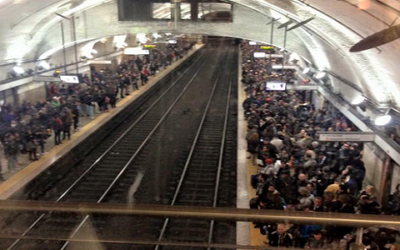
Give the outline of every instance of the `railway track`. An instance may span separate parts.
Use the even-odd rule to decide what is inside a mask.
[[[205,111],[194,141],[181,173],[178,183],[173,191],[171,206],[199,206],[216,207],[221,199],[220,190],[229,190],[229,183],[225,182],[221,182],[221,178],[231,179],[232,170],[228,168],[224,168],[224,159],[228,156],[225,151],[227,144],[231,143],[234,138],[227,134],[231,99],[233,78],[231,73],[236,64],[232,62],[235,57],[234,53],[228,54],[228,62],[222,70],[216,80]],[[215,238],[228,238],[226,233],[230,231],[231,225],[224,223],[215,224],[215,222],[187,220],[181,219],[166,219],[164,223],[158,240],[177,241],[204,242],[212,243]],[[162,247],[158,245],[154,248],[155,250],[162,249],[166,250],[179,249],[190,249],[192,248]],[[216,232],[221,233],[223,231],[224,235],[215,235]],[[234,242],[235,240],[231,238],[230,240]]]
[[[175,117],[179,117],[181,111],[192,113],[182,121],[183,126],[190,126],[197,123],[201,117],[197,113],[202,110],[204,105],[194,104],[187,104],[191,100],[209,94],[211,86],[199,84],[205,80],[215,78],[215,71],[210,75],[211,69],[218,67],[218,59],[222,56],[210,60],[210,54],[214,54],[219,49],[214,48],[204,52],[207,56],[199,58],[165,90],[163,94],[150,104],[132,124],[123,132],[115,133],[112,139],[100,145],[99,152],[79,165],[85,170],[72,183],[67,181],[69,188],[64,188],[66,183],[62,183],[49,191],[33,195],[38,199],[53,200],[57,202],[68,201],[117,202],[138,202],[135,195],[142,181],[149,178],[149,155],[161,144],[171,124],[176,124]],[[128,221],[133,221],[125,218],[105,218],[101,216],[88,216],[81,217],[69,214],[49,214],[33,215],[21,215],[22,219],[29,217],[28,223],[21,223],[25,226],[19,225],[21,235],[26,236],[39,236],[44,234],[48,237],[69,238],[78,237],[90,229],[97,235],[102,235],[102,229],[106,232],[115,227],[112,223],[120,222],[122,226]],[[206,157],[205,153],[210,149],[215,150],[219,139],[221,147],[221,140],[229,142],[234,139],[221,135],[228,131],[214,128],[211,123],[228,124],[228,119],[218,113],[223,105],[217,106],[217,100],[210,99],[211,108],[207,108],[209,115],[202,119],[204,127],[201,140],[199,140],[197,151],[203,146],[204,153],[195,154],[198,160]],[[38,249],[39,244],[41,249],[68,249],[70,241],[45,241],[45,247],[43,247],[43,241],[18,239],[11,242],[2,242],[0,246],[7,243],[8,247],[0,249]],[[159,219],[135,218],[135,228],[149,228],[146,234],[150,237],[156,237],[163,223]],[[153,197],[152,202],[166,202],[168,194],[159,193],[160,189]],[[223,92],[223,85],[214,85],[214,93]],[[108,247],[106,243],[105,249],[132,249],[113,245]],[[231,171],[226,172],[220,171],[222,176],[233,175]],[[182,136],[188,143],[191,139],[192,135]],[[186,191],[188,184],[195,179],[193,179],[183,185]],[[229,99],[225,101],[225,107],[229,107]],[[74,249],[89,249],[84,247],[78,248],[74,245]],[[188,73],[192,73],[190,79],[188,79]],[[178,149],[176,154],[183,154]],[[187,145],[182,143],[182,149]],[[208,178],[206,173],[202,178]],[[207,167],[203,163],[204,171]],[[198,77],[202,72],[202,78]],[[211,173],[208,176],[211,181]],[[93,157],[97,159],[93,161]],[[138,249],[146,249],[142,247]]]

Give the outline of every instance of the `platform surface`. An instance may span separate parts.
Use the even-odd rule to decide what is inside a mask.
[[[123,111],[128,106],[165,76],[198,50],[204,46],[202,45],[195,45],[194,49],[190,50],[188,54],[181,59],[172,63],[167,69],[163,70],[156,76],[149,78],[149,82],[145,86],[140,86],[139,90],[133,91],[129,95],[122,99],[118,99],[117,106],[115,109],[110,109],[110,112],[104,113],[97,113],[94,119],[90,119],[89,117],[80,117],[80,130],[72,132],[71,139],[62,141],[64,143],[55,147],[53,135],[47,140],[45,148],[48,153],[41,155],[38,161],[29,162],[29,154],[21,155],[18,158],[18,163],[17,172],[10,172],[7,168],[7,162],[4,156],[4,150],[0,150],[0,160],[3,176],[7,180],[0,184],[0,200],[4,200],[7,199],[20,190],[33,179],[48,168],[64,155],[77,145],[86,139],[100,127],[113,119],[118,113]],[[41,152],[39,148],[37,152]]]
[[[238,91],[238,129],[237,174],[237,208],[249,208],[249,200],[254,197],[256,192],[251,185],[250,181],[251,175],[257,174],[257,167],[252,165],[250,159],[247,159],[247,143],[245,138],[247,133],[247,122],[244,116],[244,111],[242,104],[246,98],[243,84],[241,83],[242,75],[242,54],[239,48]],[[243,222],[237,222],[237,244],[240,245],[265,246],[267,239],[265,236],[261,235],[259,229],[254,227],[253,223]]]

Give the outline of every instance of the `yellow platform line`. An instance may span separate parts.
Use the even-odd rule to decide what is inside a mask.
[[[239,47],[239,53],[238,92],[239,90],[238,97],[238,207],[243,208],[249,208],[249,200],[254,197],[256,192],[251,185],[251,176],[257,173],[257,167],[252,165],[250,160],[246,159],[247,153],[247,143],[245,139],[247,132],[247,122],[244,117],[244,111],[242,104],[246,97],[245,88],[241,82],[242,74],[242,54]],[[247,226],[238,223],[237,237],[238,239],[237,243],[244,245],[261,246],[265,246],[266,237],[260,234],[259,228],[254,228],[253,223],[248,223]]]

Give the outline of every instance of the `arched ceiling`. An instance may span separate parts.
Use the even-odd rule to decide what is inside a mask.
[[[281,21],[288,17],[300,21],[312,17],[316,18],[307,25],[303,33],[308,35],[308,40],[300,38],[304,44],[309,45],[308,49],[314,60],[315,66],[321,69],[331,70],[332,64],[336,64],[335,73],[346,75],[344,71],[350,71],[357,76],[355,82],[365,95],[377,103],[390,103],[400,107],[400,86],[397,82],[397,66],[400,62],[400,42],[398,41],[382,46],[378,49],[374,49],[360,53],[352,54],[348,51],[351,46],[363,38],[388,27],[393,21],[396,25],[400,20],[395,20],[399,13],[374,1],[362,0],[369,3],[366,10],[357,9],[360,0],[345,0],[341,1],[333,0],[308,0],[304,1],[294,0],[229,0],[229,2],[243,6],[268,16],[282,17]],[[81,15],[80,18],[97,18],[105,23],[114,24],[116,30],[135,31],[126,27],[115,19],[116,15],[115,9],[109,12],[96,13],[96,6],[112,3],[117,0],[0,0],[0,58],[1,64],[37,58],[49,46],[57,46],[61,44],[60,34],[56,35],[61,18],[53,14],[57,12],[66,16],[84,11],[90,15]],[[89,37],[81,35],[91,29],[102,29],[102,27],[88,27],[86,22],[77,22],[81,37]],[[243,29],[253,29],[253,23],[243,23]],[[328,58],[329,63],[317,62],[324,56]],[[65,28],[67,35],[70,31],[68,24]],[[307,41],[320,40],[313,44]],[[341,69],[340,64],[344,65]]]

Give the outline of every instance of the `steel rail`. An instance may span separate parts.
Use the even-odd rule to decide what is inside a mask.
[[[96,203],[101,203],[111,190],[120,178],[125,172],[134,159],[136,159],[137,155],[139,154],[150,139],[164,121],[178,101],[180,100],[183,95],[189,87],[194,81],[197,77],[200,72],[201,72],[208,61],[205,61],[200,67],[199,69],[193,76],[184,88],[179,94],[162,117],[139,147],[122,169],[103,194]],[[74,238],[78,232],[86,222],[91,215],[86,215],[85,217],[78,226],[73,232],[69,238]],[[70,241],[66,241],[64,245],[59,250],[64,250],[68,246]]]
[[[223,161],[223,157],[225,150],[226,136],[228,124],[228,119],[229,115],[231,95],[232,85],[232,73],[230,73],[229,80],[229,86],[227,98],[227,102],[225,112],[224,126],[223,127],[221,143],[219,159],[218,164],[217,175],[216,179],[214,196],[213,201],[213,207],[215,208],[217,205],[218,195],[219,191],[220,179],[222,169]],[[211,244],[212,242],[212,237],[214,229],[215,220],[211,220],[210,226],[209,233],[208,243]],[[206,249],[211,250],[211,246]]]
[[[187,69],[173,82],[171,86],[169,86],[163,94],[158,98],[156,100],[135,122],[113,143],[92,165],[77,179],[74,182],[71,186],[64,191],[56,201],[56,202],[60,202],[82,179],[108,154],[135,126],[153,109],[153,108],[179,81],[190,69],[194,67],[195,63],[199,61],[204,55],[204,51],[203,54]],[[21,234],[24,236],[32,230],[43,218],[47,214],[43,213]],[[14,248],[14,246],[18,244],[19,240],[17,240],[6,250],[10,250]],[[201,69],[196,72],[196,76],[204,66],[206,62],[201,65]],[[116,177],[119,178],[120,174]],[[184,90],[188,89],[186,87]],[[177,98],[179,99],[181,95]],[[176,103],[174,102],[173,106]]]
[[[210,107],[216,88],[219,82],[220,77],[222,73],[219,71],[212,90],[208,100],[200,123],[197,130],[196,135],[194,139],[188,156],[185,163],[178,185],[176,189],[170,206],[174,206],[178,197],[185,177],[191,161],[193,155],[199,139]],[[158,238],[158,242],[160,242],[164,236],[167,227],[170,220],[170,218],[166,218],[165,220],[159,236]],[[160,246],[160,245],[157,244],[154,249],[154,250],[158,250]],[[229,49],[228,52],[229,54]]]
[[[395,219],[398,217],[386,215],[343,214],[339,213],[317,212],[300,212],[277,210],[261,210],[253,209],[200,207],[182,206],[158,205],[136,205],[128,204],[88,203],[65,202],[61,203],[49,202],[25,201],[0,201],[0,212],[25,212],[29,211],[40,212],[65,213],[82,214],[107,214],[117,216],[127,215],[132,216],[157,217],[165,218],[169,217],[174,218],[188,218],[192,219],[205,220],[259,222],[289,223],[294,224],[308,224],[327,225],[357,227],[395,227],[400,228],[400,220]]]
[[[156,244],[152,241],[148,240],[125,240],[103,239],[84,238],[74,239],[70,239],[51,237],[42,237],[30,236],[26,236],[22,239],[27,240],[34,240],[57,241],[65,241],[70,240],[71,242],[82,243],[89,243],[112,244],[135,245],[150,246]],[[191,247],[205,248],[224,249],[260,249],[267,250],[265,249],[274,250],[281,250],[282,248],[266,246],[255,246],[245,245],[223,244],[212,244],[204,243],[182,242],[161,242],[157,244],[164,246]],[[4,235],[0,234],[0,239],[12,239],[20,236],[12,236]],[[292,250],[305,250],[300,248],[286,248]]]

